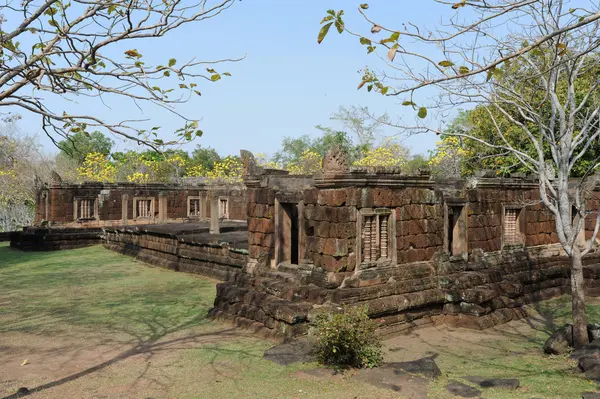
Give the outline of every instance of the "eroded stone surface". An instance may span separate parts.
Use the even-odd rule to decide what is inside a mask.
[[[567,352],[573,345],[573,340],[572,325],[567,324],[554,332],[547,340],[544,345],[544,353],[548,354],[557,355],[563,354]]]
[[[295,363],[302,363],[311,362],[316,360],[314,353],[313,347],[309,340],[304,338],[277,345],[264,352],[264,358],[277,364],[286,366],[287,365]]]
[[[446,386],[446,390],[454,395],[461,397],[469,398],[478,397],[483,393],[479,389],[474,388],[455,380],[451,380]]]

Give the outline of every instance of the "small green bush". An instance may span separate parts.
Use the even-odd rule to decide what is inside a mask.
[[[315,347],[317,356],[320,363],[338,368],[354,367],[358,368],[367,367],[371,368],[376,366],[382,361],[381,345],[380,340],[374,335],[377,323],[369,318],[366,307],[350,307],[337,314],[319,315],[315,322]]]

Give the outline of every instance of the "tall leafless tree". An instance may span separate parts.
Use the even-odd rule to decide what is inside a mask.
[[[570,179],[575,163],[583,157],[600,134],[600,77],[590,78],[589,72],[599,61],[598,47],[600,43],[600,4],[596,1],[544,0],[464,0],[456,3],[434,0],[446,12],[435,23],[435,30],[415,25],[409,21],[390,27],[373,20],[368,15],[368,4],[359,5],[358,11],[370,27],[371,34],[358,33],[344,25],[343,12],[328,11],[318,38],[320,43],[333,25],[340,32],[358,37],[369,53],[377,54],[383,49],[382,59],[388,64],[380,74],[367,68],[358,87],[400,99],[403,105],[415,109],[414,117],[399,119],[395,125],[405,133],[426,132],[445,133],[443,121],[458,107],[484,106],[495,129],[493,141],[470,135],[469,131],[450,133],[511,154],[538,178],[541,202],[554,215],[556,230],[560,244],[570,259],[572,306],[575,346],[588,343],[587,318],[583,285],[582,257],[592,249],[599,228],[600,214],[597,209],[590,209],[589,190],[596,186],[595,175],[598,162],[592,162],[582,179],[575,186]],[[524,143],[516,143],[508,138],[498,122],[499,117],[510,121],[522,131]],[[583,246],[577,239],[588,218],[596,220],[593,235]],[[572,218],[572,208],[578,216]]]
[[[93,113],[78,113],[62,108],[78,97],[97,98],[101,107],[104,98],[114,96],[128,98],[138,107],[145,103],[150,103],[167,109],[183,118],[184,126],[178,131],[177,140],[188,140],[202,133],[198,128],[198,120],[187,119],[173,107],[200,93],[197,82],[202,79],[212,83],[230,74],[216,72],[213,65],[232,60],[203,61],[190,56],[191,60],[182,62],[167,56],[161,64],[152,66],[134,46],[142,40],[159,38],[186,25],[214,18],[233,5],[236,0],[197,0],[193,1],[171,0],[41,0],[9,0],[0,5],[0,106],[5,117],[21,112],[40,115],[44,132],[53,140],[62,140],[74,132],[99,129],[155,148],[166,143],[158,136],[159,127],[143,130],[141,120],[106,120]]]

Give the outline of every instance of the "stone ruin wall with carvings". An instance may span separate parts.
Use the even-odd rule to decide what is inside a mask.
[[[569,292],[569,271],[567,259],[557,243],[553,218],[539,203],[537,181],[528,179],[481,178],[470,181],[434,182],[427,176],[404,176],[398,172],[339,169],[327,170],[311,179],[298,180],[281,174],[273,175],[250,164],[246,181],[248,189],[248,264],[245,271],[232,280],[218,285],[213,316],[234,321],[272,336],[290,336],[306,332],[312,319],[321,311],[334,311],[341,305],[368,306],[370,316],[379,322],[381,334],[394,333],[416,325],[440,322],[474,328],[484,328],[525,316],[523,304],[560,295]],[[594,251],[584,259],[586,292],[591,295],[600,294],[600,255]],[[293,214],[299,217],[295,239],[290,239],[289,217]],[[594,214],[586,224],[581,240],[592,237]],[[286,247],[298,245],[295,258]],[[597,209],[597,201],[590,201],[588,209]]]

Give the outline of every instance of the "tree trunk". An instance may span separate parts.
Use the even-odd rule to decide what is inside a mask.
[[[585,297],[583,283],[582,258],[580,250],[575,245],[570,258],[571,289],[572,301],[573,335],[574,348],[578,348],[588,343],[589,342],[587,328],[587,324],[588,320],[585,302]]]

